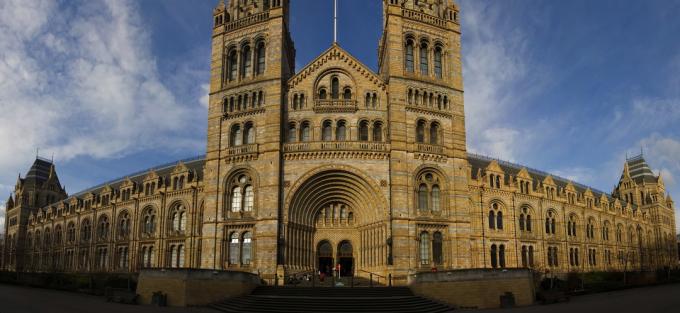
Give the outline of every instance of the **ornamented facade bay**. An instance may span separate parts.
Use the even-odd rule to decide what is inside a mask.
[[[409,273],[442,269],[524,267],[556,272],[655,269],[673,264],[676,253],[674,206],[661,177],[654,175],[642,156],[626,160],[619,184],[610,195],[537,170],[468,153],[466,147],[459,12],[452,0],[384,0],[384,30],[378,49],[379,71],[372,71],[335,43],[296,74],[294,45],[289,32],[289,0],[249,0],[220,3],[213,12],[212,44],[207,155],[152,169],[68,196],[60,184],[52,161],[37,159],[8,201],[5,231],[4,268],[17,271],[136,272],[143,268],[178,267],[245,271],[267,275],[315,270],[327,271],[339,263],[343,275],[392,274],[398,283]]]

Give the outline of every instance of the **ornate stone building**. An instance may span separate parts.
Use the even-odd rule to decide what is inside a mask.
[[[378,73],[371,70],[335,43],[300,71],[294,72],[295,48],[289,32],[289,0],[244,0],[218,4],[213,13],[210,90],[206,155],[133,174],[70,196],[66,194],[50,161],[37,159],[24,179],[20,177],[8,202],[4,256],[4,269],[20,271],[88,271],[135,272],[146,267],[182,267],[247,271],[267,275],[329,269],[339,263],[343,275],[392,274],[398,282],[411,272],[439,269],[527,267],[556,272],[660,268],[675,263],[676,247],[673,203],[660,176],[654,175],[642,157],[626,160],[619,185],[610,195],[536,170],[467,153],[466,144],[459,9],[451,0],[384,0],[383,34],[378,46]]]

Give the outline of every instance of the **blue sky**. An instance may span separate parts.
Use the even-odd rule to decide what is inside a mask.
[[[667,187],[675,199],[680,199],[680,18],[680,1],[573,0],[567,1],[521,0],[459,0],[462,21],[465,98],[469,150],[548,171],[609,192],[617,182],[626,155],[639,154],[641,147],[654,171],[662,171]],[[27,172],[38,147],[42,156],[54,155],[60,177],[70,193],[148,167],[204,153],[205,145],[206,109],[212,7],[217,1],[159,0],[128,1],[0,0],[0,112],[0,182],[0,199],[7,199],[19,173]],[[370,67],[377,71],[377,43],[381,33],[381,0],[339,0],[339,44]],[[292,0],[291,31],[297,50],[296,67],[301,68],[332,43],[332,0]]]

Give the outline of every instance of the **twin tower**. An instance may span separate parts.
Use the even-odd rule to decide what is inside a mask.
[[[452,253],[467,224],[468,191],[459,12],[452,0],[383,0],[383,34],[378,45],[378,72],[373,71],[335,43],[297,73],[294,68],[296,52],[290,33],[290,2],[286,0],[235,0],[215,7],[212,44],[207,156],[205,171],[205,217],[202,266],[210,268],[224,264],[236,268],[246,266],[269,272],[277,268],[288,272],[318,269],[325,270],[338,264],[347,272],[367,271],[384,273],[390,269],[403,274],[421,265],[413,255],[423,253],[448,266],[465,266],[469,255]],[[245,240],[253,241],[252,259],[245,262],[233,256]],[[433,246],[419,253],[415,238],[422,231],[430,232]]]

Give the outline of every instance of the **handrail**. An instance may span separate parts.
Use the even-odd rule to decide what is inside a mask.
[[[357,271],[361,272],[368,273],[378,277],[386,279],[388,277],[383,276],[379,274],[364,270],[361,270],[361,269]]]

